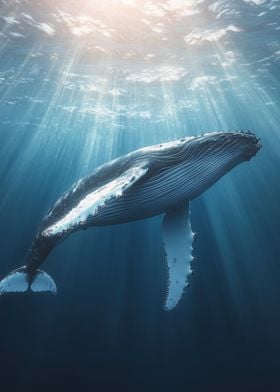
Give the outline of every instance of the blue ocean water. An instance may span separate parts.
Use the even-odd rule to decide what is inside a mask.
[[[94,228],[73,234],[48,257],[43,268],[55,278],[59,295],[9,295],[0,297],[0,384],[3,391],[51,390],[68,391],[280,391],[280,284],[279,244],[280,222],[279,201],[280,197],[279,64],[280,57],[279,18],[280,5],[278,0],[168,0],[38,1],[0,0],[0,227],[1,249],[0,278],[25,263],[27,252],[42,218],[53,204],[75,181],[88,174],[99,164],[139,147],[209,131],[249,129],[262,139],[263,147],[256,157],[234,169],[200,197],[191,202],[192,228],[198,234],[194,248],[195,264],[191,283],[179,305],[171,313],[163,310],[167,286],[167,274],[160,232],[161,217],[112,227]]]

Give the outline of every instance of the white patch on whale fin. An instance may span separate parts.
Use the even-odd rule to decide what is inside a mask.
[[[0,295],[5,293],[18,292],[26,292],[29,286],[28,279],[28,274],[23,270],[16,270],[4,278],[0,283]]]
[[[58,293],[57,292],[57,288],[55,283],[53,279],[45,272],[41,270],[37,270],[33,278],[31,283],[30,288],[33,292],[50,292],[54,294]]]
[[[115,198],[120,198],[126,190],[130,188],[148,172],[149,168],[147,162],[141,162],[141,163],[131,167],[118,177],[99,188],[88,194],[71,210],[62,218],[47,228],[42,233],[43,236],[52,236],[67,230],[72,226],[79,225],[77,224],[83,225],[86,221],[88,217],[92,217],[98,214],[99,210],[105,207],[106,203]]]
[[[179,205],[176,209],[169,211],[164,215],[162,223],[162,237],[164,244],[167,259],[169,279],[168,286],[168,293],[165,305],[165,310],[171,310],[176,306],[180,299],[186,286],[188,285],[187,278],[191,271],[190,263],[193,259],[192,254],[192,246],[194,235],[191,229],[190,219],[189,202],[184,205]]]

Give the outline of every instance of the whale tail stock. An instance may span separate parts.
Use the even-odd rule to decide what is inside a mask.
[[[36,292],[50,292],[56,294],[57,290],[56,285],[53,279],[45,272],[39,269],[32,273],[28,269],[25,265],[24,267],[19,268],[8,274],[5,278],[0,281],[0,295],[7,293],[20,292],[24,292],[30,289],[31,291]]]

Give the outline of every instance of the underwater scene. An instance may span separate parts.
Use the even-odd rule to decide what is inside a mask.
[[[2,392],[25,391],[175,391],[268,391],[280,391],[280,89],[280,1],[274,0],[0,0],[0,321],[0,388]]]

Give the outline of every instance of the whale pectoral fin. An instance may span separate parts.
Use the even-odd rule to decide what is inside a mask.
[[[66,232],[72,227],[79,225],[83,226],[87,221],[87,219],[96,216],[111,200],[121,198],[124,192],[132,187],[137,182],[141,179],[148,173],[149,167],[147,162],[141,162],[136,165],[131,167],[125,171],[119,176],[110,181],[101,187],[86,195],[75,207],[59,220],[52,225],[46,228],[42,233],[43,236],[50,236]]]
[[[93,215],[98,213],[99,209],[105,207],[107,202],[113,199],[117,199],[122,197],[123,193],[129,189],[137,182],[145,176],[149,169],[147,163],[145,162],[132,167],[128,169],[117,178],[109,182],[105,185],[88,196],[91,198],[92,196],[93,203],[91,209],[93,206]]]
[[[179,206],[177,208],[167,212],[163,217],[162,226],[162,237],[164,244],[167,259],[169,279],[168,286],[168,293],[165,305],[165,310],[171,310],[177,305],[183,293],[184,289],[188,285],[187,278],[191,271],[190,263],[193,259],[192,254],[192,244],[194,235],[191,230],[189,204],[187,203]]]
[[[149,165],[147,162],[143,162],[140,164],[136,164],[138,165],[133,166],[127,170],[119,177],[119,181],[122,185],[122,189],[124,190],[129,188],[145,176],[149,170]]]

